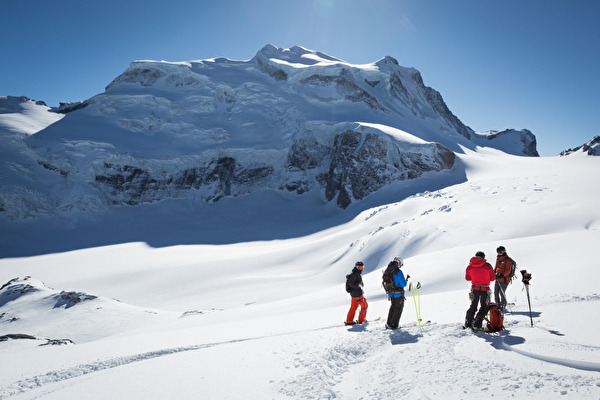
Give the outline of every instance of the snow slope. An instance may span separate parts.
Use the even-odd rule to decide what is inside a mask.
[[[36,102],[26,97],[0,96],[0,131],[4,136],[8,131],[14,134],[29,135],[36,133],[50,125],[62,119],[65,115],[50,112],[50,108],[46,106],[43,102]]]
[[[600,172],[597,157],[528,158],[512,156],[493,149],[479,148],[457,156],[467,175],[467,181],[364,211],[351,220],[293,238],[238,243],[154,248],[139,242],[48,255],[0,260],[0,283],[19,277],[12,285],[30,283],[37,290],[5,298],[9,285],[0,290],[0,335],[27,334],[37,339],[10,339],[0,343],[5,368],[0,376],[0,399],[118,398],[305,399],[342,398],[463,399],[477,397],[546,399],[550,398],[593,399],[600,398],[600,321],[593,317],[600,306],[599,273],[594,252],[600,239],[599,187],[592,184]],[[520,282],[512,283],[506,295],[517,305],[505,318],[506,331],[495,334],[476,334],[460,329],[468,303],[464,271],[469,258],[482,249],[493,262],[494,249],[502,243],[520,267],[533,273],[530,287],[533,328],[526,295]],[[409,293],[401,321],[402,330],[392,332],[383,330],[388,304],[380,287],[381,270],[395,255],[405,258],[404,271],[420,284],[421,329],[417,326],[414,296]],[[342,326],[350,301],[343,288],[344,277],[358,259],[365,262],[365,294],[369,303],[368,326]],[[61,292],[95,297],[70,306],[56,304]],[[71,339],[75,344],[45,345],[49,339]],[[260,227],[261,214],[246,217]]]

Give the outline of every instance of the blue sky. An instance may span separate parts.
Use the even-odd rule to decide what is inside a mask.
[[[221,56],[239,60],[251,59],[266,43],[285,48],[297,45],[320,51],[355,64],[370,63],[388,55],[397,59],[401,65],[418,69],[427,85],[439,91],[454,114],[476,131],[511,128],[532,130],[538,140],[538,150],[542,156],[552,156],[567,148],[582,145],[600,132],[600,0],[455,0],[178,0],[30,1],[0,0],[0,95],[24,95],[52,106],[62,101],[81,101],[98,94],[134,60],[145,59],[175,61],[196,60]]]

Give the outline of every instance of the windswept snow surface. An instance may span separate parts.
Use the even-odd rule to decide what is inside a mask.
[[[595,253],[600,239],[600,211],[598,207],[600,163],[595,157],[524,158],[485,148],[459,155],[469,177],[466,182],[365,211],[349,222],[296,239],[217,245],[152,248],[140,242],[34,257],[0,260],[0,285],[20,277],[0,290],[0,335],[25,334],[37,338],[0,341],[3,369],[0,375],[0,399],[266,399],[466,399],[471,398],[600,399],[600,321],[596,315],[600,306],[600,274]],[[516,305],[505,317],[505,331],[493,334],[477,334],[460,329],[468,303],[469,284],[464,280],[465,266],[478,249],[485,252],[492,263],[497,245],[504,245],[521,268],[531,272],[531,312],[523,285],[518,281],[507,288],[508,299]],[[417,323],[414,294],[408,293],[399,331],[384,330],[388,305],[380,285],[381,271],[395,255],[405,258],[404,272],[420,283],[421,329]],[[364,275],[369,324],[343,327],[350,300],[343,287],[344,277],[359,259],[366,263]],[[64,293],[78,294],[83,301],[65,304],[58,301]],[[49,339],[71,339],[62,345],[50,345]]]

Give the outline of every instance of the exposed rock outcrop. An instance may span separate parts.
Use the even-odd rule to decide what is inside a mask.
[[[600,136],[595,136],[592,140],[581,146],[572,149],[568,149],[561,152],[559,156],[567,156],[579,152],[592,156],[600,156]]]

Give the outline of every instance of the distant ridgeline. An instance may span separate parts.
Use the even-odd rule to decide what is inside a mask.
[[[560,156],[567,156],[572,154],[579,153],[586,154],[592,156],[600,156],[600,136],[595,136],[592,140],[581,146],[577,147],[573,149],[567,149],[560,153]]]

